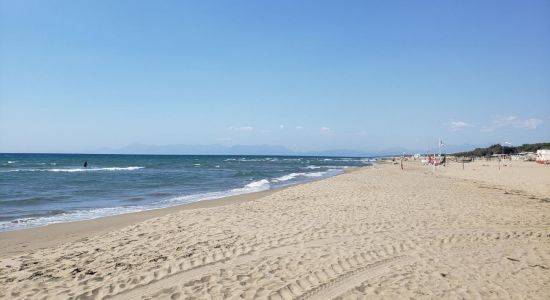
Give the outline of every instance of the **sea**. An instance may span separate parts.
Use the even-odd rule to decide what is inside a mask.
[[[0,231],[10,231],[53,224],[148,210],[248,193],[263,191],[334,176],[343,173],[346,168],[371,165],[374,159],[370,158],[338,157],[254,156],[137,155],[63,154],[5,154],[0,154]]]

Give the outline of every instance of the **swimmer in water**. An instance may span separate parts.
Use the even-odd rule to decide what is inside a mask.
[[[86,168],[87,168],[88,164],[87,160],[86,162],[85,160],[83,167]]]

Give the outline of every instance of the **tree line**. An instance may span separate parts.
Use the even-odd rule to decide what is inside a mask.
[[[454,153],[453,155],[458,156],[470,156],[483,157],[490,156],[496,154],[502,154],[511,155],[516,154],[522,152],[535,152],[541,149],[550,149],[550,143],[537,143],[533,144],[524,144],[520,146],[503,146],[499,144],[495,144],[485,148],[477,148],[472,151]]]

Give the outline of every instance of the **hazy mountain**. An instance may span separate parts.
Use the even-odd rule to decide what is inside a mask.
[[[125,147],[119,148],[103,148],[98,150],[99,153],[114,154],[163,154],[186,155],[295,155],[295,152],[281,146],[257,145],[244,145],[226,146],[217,144],[207,145],[154,145],[132,144]]]
[[[136,143],[120,148],[104,148],[93,151],[94,153],[115,154],[152,154],[195,155],[293,155],[316,156],[337,156],[360,157],[366,157],[396,155],[401,155],[403,152],[407,154],[422,153],[426,153],[429,149],[413,149],[398,147],[390,148],[378,151],[370,151],[347,149],[339,149],[316,151],[310,151],[304,152],[294,151],[282,146],[262,145],[242,145],[226,146],[217,144],[205,145],[185,145],[181,144],[175,145],[148,145]],[[449,145],[442,148],[442,153],[451,153],[472,150],[480,145]],[[438,151],[438,148],[430,149],[432,153]]]

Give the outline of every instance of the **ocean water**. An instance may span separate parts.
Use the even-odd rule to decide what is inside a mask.
[[[105,216],[159,208],[235,195],[267,190],[308,181],[321,179],[342,173],[345,168],[369,165],[372,160],[368,158],[302,157],[264,156],[199,156],[177,155],[109,155],[61,154],[0,154],[0,231],[8,231],[56,223],[89,219]],[[83,167],[84,161],[88,161],[88,167]]]

